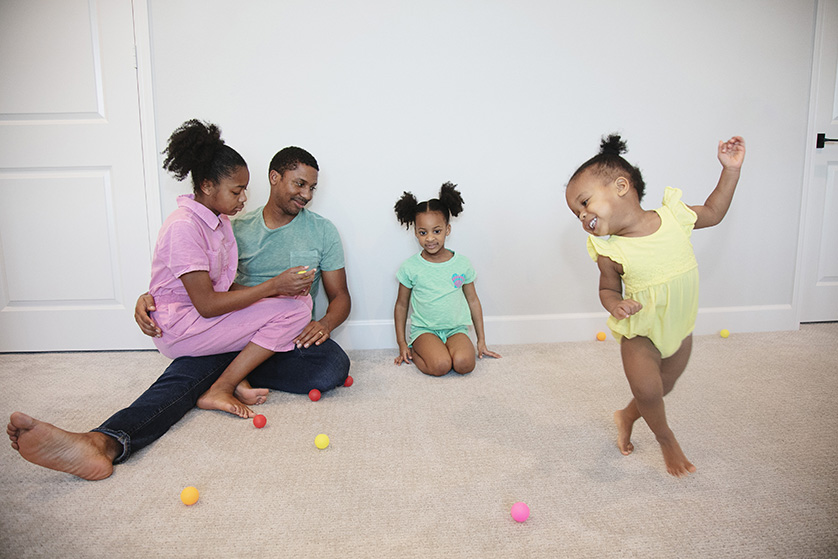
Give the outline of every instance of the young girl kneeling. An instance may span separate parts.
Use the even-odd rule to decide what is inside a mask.
[[[413,195],[406,191],[394,207],[399,222],[409,228],[413,223],[416,237],[423,250],[404,262],[398,271],[399,289],[394,312],[396,336],[400,352],[394,364],[413,362],[423,373],[434,376],[442,376],[452,370],[461,374],[471,373],[475,366],[475,349],[468,335],[468,325],[473,323],[477,337],[477,355],[481,358],[485,355],[496,358],[502,356],[487,349],[484,334],[482,308],[474,286],[476,274],[467,258],[445,247],[445,239],[450,233],[450,216],[456,216],[462,211],[463,199],[452,183],[444,183],[437,198],[419,204]],[[408,308],[413,305],[409,343],[405,333]]]

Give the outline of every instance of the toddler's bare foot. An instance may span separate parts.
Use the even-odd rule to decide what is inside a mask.
[[[234,395],[238,400],[247,405],[259,405],[265,403],[269,392],[269,390],[265,388],[252,388],[248,381],[243,381],[238,384],[234,392]]]
[[[246,405],[236,398],[233,394],[212,387],[200,397],[197,402],[197,407],[208,410],[218,410],[227,412],[238,416],[242,418],[249,418],[255,415],[253,411]]]
[[[632,453],[634,449],[633,445],[630,440],[633,427],[633,421],[626,417],[625,410],[618,410],[613,413],[614,421],[618,430],[618,436],[617,445],[623,455],[628,455]]]
[[[18,451],[23,458],[35,464],[51,469],[72,474],[87,480],[100,480],[109,477],[113,470],[113,460],[119,444],[115,439],[99,432],[77,433],[69,432],[19,412],[14,412],[7,427],[7,432],[13,448]]]
[[[685,476],[696,471],[696,467],[687,459],[676,439],[672,436],[671,440],[658,438],[661,447],[668,472],[672,475],[678,477]]]

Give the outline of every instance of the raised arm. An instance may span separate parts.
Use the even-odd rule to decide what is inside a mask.
[[[694,228],[697,229],[714,226],[721,222],[729,208],[739,179],[741,167],[745,156],[745,140],[741,137],[735,136],[726,142],[719,141],[718,152],[718,158],[723,167],[717,186],[702,206],[689,206],[698,215]]]

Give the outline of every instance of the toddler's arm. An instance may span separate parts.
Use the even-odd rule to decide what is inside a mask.
[[[698,215],[694,228],[697,229],[714,226],[721,222],[729,208],[739,179],[741,167],[745,156],[745,143],[743,137],[735,136],[726,142],[719,141],[718,152],[718,158],[723,167],[721,175],[716,187],[702,206],[689,206]]]
[[[470,309],[472,321],[477,337],[477,354],[479,359],[486,355],[495,358],[501,358],[501,355],[488,350],[485,340],[483,320],[482,306],[477,295],[473,281],[472,283],[464,284],[462,288]]]
[[[411,290],[399,282],[399,288],[394,310],[394,321],[396,334],[396,338],[399,349],[399,355],[394,361],[397,366],[404,362],[410,364],[412,361],[412,355],[407,343],[405,334],[407,317],[410,299]]]
[[[626,318],[636,313],[642,309],[642,304],[631,299],[624,299],[622,293],[622,283],[621,276],[623,272],[622,266],[609,258],[599,255],[597,261],[600,272],[600,282],[599,289],[600,299],[603,306],[612,316],[619,320]]]

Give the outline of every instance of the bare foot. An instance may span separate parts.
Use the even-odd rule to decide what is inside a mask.
[[[663,439],[658,439],[662,450],[668,473],[674,476],[679,477],[685,476],[696,471],[696,467],[689,461],[683,452],[677,440],[674,437],[670,440]]]
[[[618,436],[617,445],[623,455],[628,455],[632,453],[634,449],[633,444],[630,440],[634,422],[627,418],[624,410],[618,410],[613,413],[614,421],[618,430]]]
[[[51,469],[72,474],[87,480],[101,480],[111,475],[119,443],[110,436],[97,432],[77,433],[69,432],[19,412],[14,412],[7,427],[7,432],[13,448],[18,451],[23,458],[35,464]]]
[[[234,395],[238,400],[247,405],[259,405],[265,403],[269,392],[269,390],[265,388],[252,388],[248,381],[244,380],[238,384],[234,392]]]
[[[238,416],[242,418],[249,418],[254,416],[255,414],[250,408],[239,400],[232,394],[211,387],[211,388],[200,397],[197,402],[197,407],[203,409],[224,411]]]

